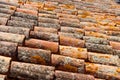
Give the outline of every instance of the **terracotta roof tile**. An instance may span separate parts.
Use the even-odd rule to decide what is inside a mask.
[[[120,5],[113,0],[55,0],[0,0],[0,58],[0,79],[5,80],[120,80],[120,52],[119,48],[120,36],[120,15],[119,17],[120,11]]]

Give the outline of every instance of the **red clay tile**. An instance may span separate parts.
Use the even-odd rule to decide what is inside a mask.
[[[0,50],[0,55],[7,56],[14,58],[16,57],[16,53],[17,47],[18,46],[17,43],[8,42],[2,41],[0,41],[0,47],[1,45]]]
[[[59,21],[56,19],[46,18],[42,17],[38,17],[38,22],[48,23],[59,24]]]
[[[0,11],[1,13],[10,14],[12,15],[14,13],[14,9],[12,10],[10,9],[0,8]]]
[[[57,34],[57,29],[51,28],[39,27],[35,26],[34,29],[34,31],[43,32],[47,32]]]
[[[76,47],[85,47],[85,41],[83,40],[78,39],[74,38],[67,37],[65,36],[60,36],[60,44],[63,45]]]
[[[85,48],[79,48],[68,46],[59,46],[60,50],[60,54],[62,55],[71,57],[81,59],[87,59],[87,54],[88,56],[87,52],[87,49]]]
[[[69,21],[62,21],[61,19],[60,24],[62,26],[66,26],[70,27],[81,28],[80,24],[78,23],[73,23]]]
[[[85,43],[85,45],[89,52],[90,51],[97,52],[107,54],[113,54],[113,51],[112,46],[99,44],[89,43]]]
[[[95,78],[93,76],[79,73],[80,74],[76,73],[73,73],[67,72],[56,70],[55,73],[56,80],[95,80]]]
[[[55,15],[44,13],[39,13],[38,16],[41,17],[50,18],[57,19],[59,18]]]
[[[26,9],[19,8],[18,7],[16,11],[19,12],[21,12],[33,15],[37,16],[38,13],[36,12],[38,11]]]
[[[110,47],[111,45],[113,49],[115,49],[120,50],[120,43],[119,42],[111,41],[110,42]]]
[[[46,65],[44,64],[50,64],[51,56],[51,52],[48,50],[37,49],[25,47],[18,47],[18,59],[21,61],[32,63],[42,64]]]
[[[0,56],[0,64],[1,62],[0,67],[0,73],[5,74],[7,74],[9,69],[11,58],[2,56]]]
[[[119,80],[120,78],[120,70],[119,72],[120,68],[119,67],[113,66],[104,65],[91,63],[86,63],[86,72],[94,75],[97,77],[109,80],[114,79]]]
[[[3,32],[11,33],[24,35],[27,37],[25,38],[29,38],[30,29],[21,27],[16,27],[8,26],[0,25],[0,31]]]
[[[30,39],[25,41],[25,46],[29,47],[38,48],[49,50],[54,53],[57,53],[58,51],[58,44],[59,43],[46,41],[42,40],[34,39]]]
[[[59,18],[60,21],[66,21],[74,23],[80,23],[78,19],[74,19],[68,18]]]
[[[120,65],[119,58],[117,55],[112,55],[99,53],[92,52],[88,52],[88,59],[90,62],[99,63],[110,65],[108,64],[113,65],[119,66]]]
[[[39,18],[37,16],[25,13],[20,12],[16,12],[15,11],[14,16],[19,17],[25,18],[33,20],[37,20]]]
[[[52,54],[51,58],[52,64],[53,65],[57,67],[55,68],[60,70],[73,72],[84,73],[85,69],[84,68],[84,60],[77,59],[64,56]]]
[[[60,18],[68,18],[77,19],[77,16],[68,14],[57,13],[57,16]]]
[[[83,39],[84,40],[88,43],[101,44],[105,45],[109,45],[109,43],[110,45],[109,40],[102,38],[89,36],[84,36]]]
[[[21,21],[11,20],[9,20],[7,24],[7,26],[19,27],[28,28],[33,30],[34,23],[30,23]]]
[[[33,20],[25,18],[13,16],[11,16],[11,20],[22,21],[28,23],[34,23],[32,24],[37,25],[38,24],[37,20]]]
[[[38,80],[43,79],[48,80],[52,80],[53,78],[55,68],[50,66],[39,65],[27,63],[18,62],[12,61],[10,71],[10,77],[16,78],[24,80],[32,79],[33,80]]]
[[[47,32],[41,32],[35,31],[31,31],[30,33],[30,37],[40,39],[49,41],[58,42],[59,41],[58,36],[59,35]]]
[[[61,28],[61,32],[66,32],[70,33],[83,34],[84,36],[84,29],[76,28],[72,27],[68,27],[62,26]]]
[[[83,39],[83,34],[70,33],[62,32],[57,33],[60,35],[58,36],[64,36],[74,38],[79,39]]]
[[[59,30],[60,29],[60,25],[59,24],[49,23],[44,23],[40,22],[39,21],[38,26],[40,26],[48,28],[54,28]]]
[[[96,37],[103,38],[107,39],[109,37],[107,35],[102,33],[90,31],[85,31],[85,36],[91,36]]]
[[[3,32],[0,32],[0,39],[1,41],[5,41],[17,43],[20,45],[22,45],[24,42],[25,36],[23,35],[16,34]]]

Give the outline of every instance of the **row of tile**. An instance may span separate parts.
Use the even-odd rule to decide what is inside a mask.
[[[56,70],[55,73],[54,72],[55,68],[55,67],[51,66],[47,66],[34,64],[28,63],[12,61],[11,63],[11,58],[2,56],[0,56],[1,65],[0,66],[0,73],[4,74],[8,74],[8,77],[16,78],[21,79],[40,80],[38,79],[51,80],[54,78],[54,74],[55,74],[56,78],[54,79],[57,80],[57,78],[63,79],[64,80],[64,78],[67,79],[78,80],[82,80],[80,79],[85,80],[83,79],[89,80],[95,80],[93,76],[90,77],[90,75],[85,74],[81,74],[84,73],[84,68],[85,68],[87,73],[94,75],[96,77],[112,80],[113,79],[118,79],[118,80],[120,79],[119,72],[119,67],[110,66],[98,64],[88,63],[84,63],[84,60],[77,59],[63,56],[53,54],[52,57],[53,61],[52,59],[52,64],[58,68],[55,69],[63,70],[61,71],[57,71],[61,73],[57,75],[56,74]],[[77,73],[67,72],[63,72],[66,70],[67,70],[75,72],[79,72],[79,74]],[[77,77],[75,78],[71,78],[74,77],[70,75],[73,75]],[[70,77],[66,74],[69,74],[70,76],[72,77]],[[86,67],[83,66],[86,65]],[[80,77],[83,76],[82,78]],[[92,77],[92,79],[90,78]],[[68,76],[65,76],[66,75]]]

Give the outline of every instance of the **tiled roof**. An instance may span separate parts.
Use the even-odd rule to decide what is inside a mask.
[[[120,80],[120,5],[113,0],[0,0],[0,80]]]

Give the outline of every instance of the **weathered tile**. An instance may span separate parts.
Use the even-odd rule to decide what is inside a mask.
[[[57,19],[59,18],[55,15],[44,13],[39,13],[38,16],[41,17],[50,18]]]
[[[88,53],[87,55],[87,49],[85,48],[79,48],[68,46],[64,46],[60,45],[59,47],[60,49],[59,50],[61,55],[67,56],[80,59],[87,59],[88,55],[87,57]]]
[[[72,58],[65,56],[58,55],[52,54],[51,58],[52,64],[52,65],[56,66],[56,68],[60,70],[73,72],[84,73],[85,69],[84,68],[84,60]]]
[[[0,32],[0,41],[5,41],[17,43],[20,45],[22,45],[24,41],[25,37],[24,35],[14,34],[12,33]]]
[[[54,80],[95,80],[93,76],[79,73],[80,74],[76,73],[72,73],[63,71],[56,70],[55,73],[55,75],[56,79]]]
[[[56,12],[52,11],[40,10],[39,9],[39,13],[49,14],[54,15],[56,15]]]
[[[35,20],[39,19],[36,17],[38,16],[35,16],[33,15],[20,12],[16,12],[15,11],[14,16],[25,18]]]
[[[80,22],[80,26],[82,27],[87,26],[91,27],[92,26],[96,26],[96,24],[95,23],[87,22]]]
[[[16,10],[16,6],[7,5],[3,4],[0,4],[0,8],[3,8],[12,10]]]
[[[78,14],[77,10],[73,10],[65,9],[61,8],[63,9],[55,9],[54,11],[57,13],[67,14],[72,15],[77,15]]]
[[[5,74],[8,73],[9,68],[10,64],[11,58],[2,56],[0,56],[0,72],[1,74]]]
[[[42,17],[38,17],[38,21],[44,23],[48,23],[59,24],[59,21],[56,19],[46,18]]]
[[[33,20],[25,18],[19,17],[11,16],[11,20],[24,21],[22,22],[30,23],[34,23],[34,25],[37,25],[38,24],[37,20]]]
[[[105,45],[109,45],[109,40],[102,38],[93,37],[89,36],[84,36],[83,39],[88,43],[101,44]]]
[[[56,42],[51,42],[42,40],[34,39],[30,39],[25,41],[25,46],[29,47],[38,48],[49,50],[54,53],[57,53],[58,51],[58,43]],[[50,46],[51,46],[51,47],[50,48]]]
[[[107,35],[102,33],[90,31],[85,31],[85,36],[90,36],[94,37],[103,38],[107,39],[109,37]]]
[[[57,33],[60,35],[58,36],[64,36],[74,38],[78,39],[82,39],[83,38],[83,34],[70,33],[62,32]]]
[[[120,59],[120,50],[113,49],[113,53],[114,55],[118,55]]]
[[[105,32],[105,30],[99,27],[90,26],[92,27],[88,26],[85,26],[83,29],[87,31],[90,31],[103,33]]]
[[[30,37],[40,39],[49,41],[58,42],[59,41],[58,36],[57,34],[46,32],[41,32],[35,31],[31,31],[30,33]]]
[[[2,41],[0,41],[0,47],[1,45],[0,50],[0,55],[7,56],[14,58],[16,57],[17,43],[8,42]]]
[[[7,9],[3,8],[0,8],[0,12],[2,13],[9,14],[13,14],[14,12],[14,10]]]
[[[9,20],[7,24],[8,26],[21,27],[32,29],[33,29],[34,25],[34,23],[30,23],[26,22],[28,23],[22,21],[10,20]]]
[[[57,29],[53,28],[48,28],[35,26],[34,29],[34,31],[43,32],[47,32],[57,34]]]
[[[120,65],[119,58],[117,55],[112,55],[99,53],[92,52],[88,52],[88,60],[91,62],[96,63],[100,63],[104,64],[111,65],[119,66]]]
[[[25,47],[18,47],[18,59],[21,61],[32,63],[40,64],[44,64],[45,65],[46,64],[50,64],[51,56],[51,52],[48,50],[37,49]]]
[[[24,35],[27,37],[25,38],[29,38],[30,29],[21,27],[17,27],[7,26],[0,25],[0,31],[3,32],[11,33]]]
[[[61,32],[65,32],[72,33],[80,34],[84,35],[84,29],[76,28],[72,27],[68,27],[62,26],[61,28]]]
[[[60,18],[68,18],[77,19],[77,16],[68,14],[57,13],[57,16]]]
[[[93,18],[80,18],[80,22],[88,22],[97,23],[97,21]]]
[[[47,80],[52,80],[54,75],[54,72],[55,68],[50,66],[39,65],[27,63],[18,62],[12,61],[10,71],[10,77],[22,79],[27,80],[40,80],[40,79],[44,80],[42,79]]]
[[[67,37],[65,36],[60,36],[60,44],[63,45],[76,47],[85,47],[85,41],[83,40],[78,39],[74,38]]]
[[[38,8],[29,4],[23,4],[25,5],[21,5],[20,8],[24,9],[35,10],[36,10],[37,12]]]
[[[79,23],[81,22],[77,19],[65,18],[59,18],[60,21],[66,21],[74,23]]]
[[[112,46],[99,44],[89,43],[85,43],[85,45],[88,50],[89,51],[98,52],[106,54],[113,54]]]
[[[74,23],[67,21],[60,21],[60,25],[63,26],[73,27],[77,28],[81,28],[80,24],[78,23]]]
[[[120,42],[120,37],[114,36],[110,36],[109,35],[108,40],[118,42]]]
[[[1,4],[14,6],[19,7],[19,4],[8,2],[9,1],[6,2],[2,0],[0,2],[0,4]]]
[[[120,37],[120,32],[118,31],[107,31],[106,34],[112,36],[116,36]]]
[[[15,11],[20,12],[33,15],[36,16],[37,16],[38,12],[34,10],[25,9],[17,8],[17,10]]]
[[[38,25],[39,26],[46,27],[47,28],[51,28],[60,29],[60,25],[59,24],[47,23],[43,23],[39,22]]]
[[[94,75],[97,77],[109,80],[119,80],[120,78],[120,71],[119,70],[120,68],[115,66],[111,66],[98,64],[90,63],[86,63],[86,72]]]
[[[30,8],[36,8],[37,10],[41,9],[39,10],[43,9],[44,5],[44,3],[40,1],[26,1],[26,4],[23,5],[26,6]]]

